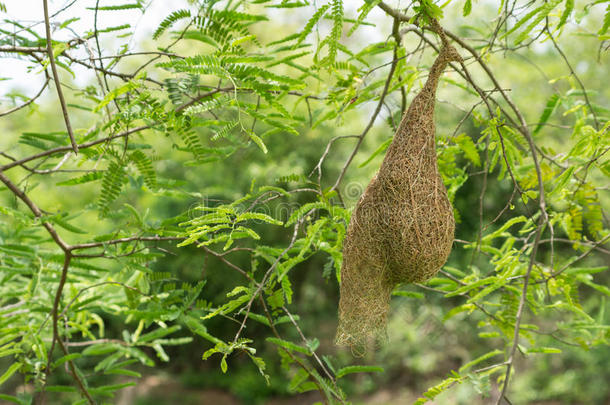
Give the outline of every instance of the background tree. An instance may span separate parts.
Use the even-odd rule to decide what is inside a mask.
[[[180,373],[184,383],[202,385],[201,376],[253,403],[268,397],[313,391],[312,401],[346,403],[398,381],[410,387],[402,402],[524,403],[550,399],[568,403],[603,403],[608,400],[607,272],[609,235],[607,214],[610,140],[606,86],[610,16],[608,2],[576,3],[572,1],[478,3],[421,1],[407,6],[374,0],[351,5],[339,1],[201,1],[171,5],[145,41],[139,32],[154,2],[42,2],[43,18],[33,22],[11,18],[11,3],[1,3],[0,51],[4,66],[27,66],[28,76],[2,96],[0,157],[0,341],[2,399],[14,403],[113,403],[116,392],[163,367]],[[439,165],[458,219],[453,255],[438,276],[424,285],[407,285],[396,288],[388,344],[360,360],[333,345],[342,243],[352,206],[378,167],[403,112],[424,81],[441,42],[428,23],[436,17],[465,62],[451,64],[438,93],[437,146]]]

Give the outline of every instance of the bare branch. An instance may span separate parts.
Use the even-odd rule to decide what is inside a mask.
[[[66,127],[74,153],[78,154],[78,146],[75,140],[71,125],[69,116],[61,85],[54,58],[51,33],[47,0],[43,0],[44,17],[45,21],[45,27],[47,46],[47,52],[51,66],[56,89],[60,103]]]

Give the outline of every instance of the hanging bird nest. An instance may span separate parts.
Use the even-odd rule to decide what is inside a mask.
[[[379,171],[367,187],[353,211],[344,242],[341,275],[339,312],[339,324],[336,337],[336,344],[350,346],[355,354],[364,354],[368,346],[385,338],[385,329],[392,289],[398,284],[423,282],[434,276],[447,260],[452,247],[455,223],[452,208],[438,168],[435,146],[435,134],[434,113],[436,91],[441,74],[450,61],[461,61],[460,55],[448,42],[437,22],[433,20],[433,28],[441,37],[443,45],[431,69],[424,87],[414,99],[404,115]]]

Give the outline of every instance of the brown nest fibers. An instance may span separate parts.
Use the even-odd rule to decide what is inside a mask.
[[[403,117],[378,173],[370,182],[353,211],[344,242],[340,289],[339,322],[336,338],[336,344],[350,346],[355,354],[364,354],[367,347],[385,337],[385,329],[391,293],[397,284],[423,282],[434,276],[445,263],[452,248],[455,223],[452,208],[437,165],[434,116],[435,96],[440,76],[449,62],[462,60],[453,46],[449,44],[437,21],[432,21],[432,27],[440,36],[443,44],[423,88],[413,100]]]

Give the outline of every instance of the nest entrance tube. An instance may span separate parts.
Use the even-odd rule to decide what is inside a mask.
[[[363,355],[369,347],[377,342],[384,340],[391,293],[395,286],[400,283],[423,282],[434,276],[446,261],[452,248],[455,224],[452,207],[438,169],[435,146],[434,108],[436,91],[441,74],[450,61],[461,61],[459,54],[449,43],[437,22],[433,21],[433,28],[440,35],[443,45],[431,69],[424,87],[413,100],[403,117],[379,171],[368,185],[353,211],[344,242],[340,289],[339,320],[335,342],[339,345],[350,346],[355,355]]]

